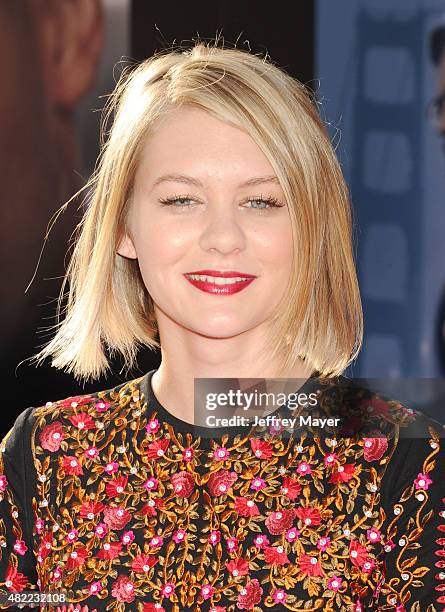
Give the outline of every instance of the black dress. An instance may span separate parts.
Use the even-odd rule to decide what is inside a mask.
[[[0,573],[1,609],[37,601],[42,609],[71,610],[199,611],[274,610],[384,610],[434,612],[445,609],[445,455],[444,426],[420,413],[361,388],[351,390],[344,379],[308,379],[304,388],[317,388],[319,414],[348,413],[340,428],[323,436],[310,435],[310,430],[283,432],[269,426],[212,429],[195,427],[176,418],[159,404],[151,387],[152,372],[109,390],[59,401],[23,411],[2,443],[0,457]],[[283,416],[283,406],[272,414]]]

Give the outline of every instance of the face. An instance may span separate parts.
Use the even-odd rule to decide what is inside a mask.
[[[145,145],[135,178],[134,193],[128,216],[128,236],[120,243],[119,254],[137,259],[145,285],[153,300],[161,337],[167,321],[193,333],[213,338],[230,338],[259,326],[266,328],[273,312],[285,291],[290,277],[292,261],[292,235],[289,211],[281,188],[267,158],[249,135],[214,118],[203,110],[191,107],[173,111],[158,127]],[[215,276],[224,272],[231,272],[228,284],[220,278],[215,283]],[[213,278],[194,279],[187,275],[197,272]],[[249,278],[241,283],[236,278]]]

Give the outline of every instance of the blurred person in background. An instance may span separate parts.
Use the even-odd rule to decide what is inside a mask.
[[[103,43],[103,13],[101,0],[3,0],[0,4],[0,60],[2,79],[0,95],[0,166],[2,239],[0,245],[3,268],[3,288],[1,304],[2,322],[0,337],[2,377],[6,384],[6,400],[36,394],[33,382],[34,368],[17,367],[22,360],[28,358],[44,339],[36,333],[38,329],[52,324],[55,311],[54,299],[59,293],[60,279],[65,273],[64,259],[68,242],[76,224],[77,205],[73,203],[59,219],[49,237],[34,281],[26,291],[35,271],[50,220],[63,203],[82,186],[83,181],[78,172],[80,161],[76,136],[75,113],[79,101],[94,81]],[[25,378],[19,378],[24,370]]]
[[[429,106],[429,113],[436,122],[437,130],[442,139],[445,153],[445,17],[435,28],[431,33],[430,42],[430,58],[436,69],[436,79],[437,81],[436,94]],[[443,291],[438,310],[437,321],[437,343],[441,369],[445,374],[445,288]]]
[[[431,60],[437,69],[437,94],[431,103],[430,107],[436,117],[438,130],[441,136],[445,139],[445,18],[432,32],[430,40],[430,54]]]

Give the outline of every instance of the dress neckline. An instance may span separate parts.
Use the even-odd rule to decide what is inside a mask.
[[[252,429],[252,425],[232,427],[222,427],[200,426],[189,423],[175,416],[162,405],[155,394],[152,385],[152,377],[157,370],[156,368],[147,372],[140,381],[139,386],[142,396],[148,402],[147,411],[155,410],[161,420],[172,425],[175,431],[190,432],[201,437],[209,438],[220,437],[225,434],[230,434],[231,431],[238,433],[242,432],[246,434]],[[302,386],[296,391],[299,393],[309,393],[314,383],[318,380],[319,372],[315,371],[304,381]],[[279,407],[268,415],[272,416],[283,416],[286,405]]]

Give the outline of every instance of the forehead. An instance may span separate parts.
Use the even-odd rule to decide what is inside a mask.
[[[234,179],[253,171],[273,174],[273,170],[268,159],[259,146],[247,132],[218,119],[205,110],[193,107],[175,109],[158,121],[153,132],[146,140],[142,148],[136,179],[142,172],[145,177],[174,172],[192,174],[203,177],[228,177],[232,175]]]

